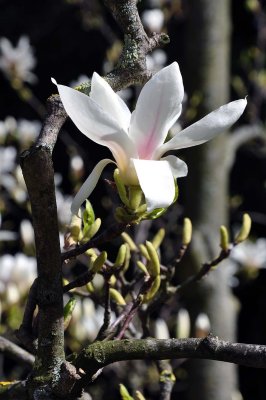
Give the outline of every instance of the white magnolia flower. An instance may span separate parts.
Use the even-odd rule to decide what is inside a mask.
[[[33,83],[37,81],[37,77],[30,71],[36,66],[36,58],[34,57],[32,48],[30,45],[28,36],[21,36],[15,48],[12,44],[7,38],[0,38],[0,68],[8,79],[16,78],[22,81]]]
[[[254,242],[247,240],[232,249],[230,257],[239,264],[245,267],[259,269],[266,268],[266,238],[259,238]]]
[[[180,132],[169,141],[164,143],[169,130],[181,114],[184,91],[182,78],[178,64],[174,62],[157,73],[145,84],[138,98],[135,111],[131,114],[128,108],[118,95],[114,92],[107,82],[96,73],[92,77],[90,97],[66,86],[58,85],[59,93],[66,111],[72,120],[82,133],[95,142],[109,148],[114,156],[122,180],[125,185],[132,186],[139,185],[144,193],[148,212],[158,208],[166,208],[173,202],[175,195],[175,178],[187,176],[187,165],[180,159],[172,155],[161,157],[168,151],[199,145],[211,139],[221,132],[228,129],[242,115],[247,103],[246,98],[226,104]],[[91,193],[95,187],[104,167],[113,160],[103,159],[98,163],[77,194],[72,205],[72,212],[76,214],[81,204]]]

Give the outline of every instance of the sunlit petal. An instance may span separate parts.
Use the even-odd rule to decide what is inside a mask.
[[[108,159],[103,159],[97,164],[89,176],[83,184],[76,195],[74,199],[71,207],[71,211],[72,213],[77,215],[80,207],[84,201],[88,198],[94,189],[101,175],[104,168],[110,163],[114,163],[112,160]]]
[[[175,196],[175,188],[174,179],[171,167],[167,161],[163,161],[143,160],[133,159],[134,166],[138,177],[139,183],[143,192],[144,193],[147,205],[147,211],[149,212],[157,208],[165,208],[169,206],[173,201]]]
[[[186,163],[182,160],[175,156],[171,155],[164,157],[161,159],[164,160],[168,161],[169,164],[171,168],[173,176],[176,178],[179,178],[187,176],[188,172],[188,168]]]
[[[156,148],[163,143],[169,130],[179,116],[182,108],[181,103],[184,95],[184,91],[182,78],[178,64],[175,62],[169,66],[164,68],[152,77],[144,86],[139,96],[135,110],[132,115],[129,133],[130,137],[135,141],[138,150],[139,158],[146,159],[151,159]]]
[[[126,159],[136,156],[136,152],[135,145],[121,126],[115,119],[104,111],[100,105],[99,105],[88,96],[78,91],[63,85],[57,85],[61,100],[67,113],[79,130],[89,138],[95,142],[109,148],[112,152],[117,162],[121,159]],[[55,80],[52,81],[56,84]]]
[[[117,95],[106,81],[105,79],[104,79],[95,72],[94,72],[91,83],[91,87],[90,98],[94,100],[97,104],[101,106],[104,111],[117,121],[120,126],[127,132],[129,127],[131,117],[131,113],[128,108],[124,101]]]
[[[199,145],[213,138],[218,134],[227,130],[237,121],[242,114],[247,104],[247,99],[239,99],[241,100],[234,101],[222,106],[187,128],[180,132],[169,141],[158,148],[156,153],[156,157],[160,158],[162,154],[169,150],[179,149]]]

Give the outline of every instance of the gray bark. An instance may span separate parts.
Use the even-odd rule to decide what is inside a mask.
[[[230,19],[229,12],[230,0],[190,0],[189,5],[187,41],[187,64],[185,80],[185,88],[190,96],[197,91],[202,95],[202,100],[198,111],[197,120],[203,116],[229,101],[229,57]],[[227,199],[228,169],[226,163],[226,156],[228,141],[226,134],[221,134],[215,139],[203,145],[186,151],[186,155],[189,167],[189,174],[187,182],[186,215],[192,219],[194,228],[194,237],[188,262],[188,273],[195,273],[200,267],[202,262],[212,259],[219,252],[219,225],[227,223]],[[228,285],[226,261],[215,271],[210,273],[193,291],[187,291],[186,300],[193,319],[201,312],[205,312],[210,320],[212,333],[230,341],[235,340],[235,312],[231,295]],[[200,361],[190,361],[190,372],[189,399],[206,400],[230,400],[236,385],[236,374],[234,366],[205,360]]]

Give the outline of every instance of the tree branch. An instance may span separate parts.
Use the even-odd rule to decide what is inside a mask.
[[[30,367],[33,365],[35,357],[31,354],[14,343],[5,338],[1,336],[0,337],[0,352],[7,354],[9,356],[17,361],[22,362],[28,366]]]
[[[215,336],[210,335],[202,339],[195,338],[183,339],[168,339],[164,340],[148,338],[149,339],[139,339],[99,342],[94,343],[82,351],[73,362],[76,368],[82,368],[86,373],[86,377],[81,379],[80,384],[83,379],[83,383],[91,381],[98,370],[114,362],[130,360],[152,360],[175,359],[186,358],[215,360],[222,361],[255,368],[266,368],[266,346],[260,345],[237,343],[233,343],[221,340]]]

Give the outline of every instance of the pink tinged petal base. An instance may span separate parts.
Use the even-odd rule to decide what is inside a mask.
[[[168,161],[163,161],[143,160],[133,159],[134,166],[137,174],[140,186],[144,194],[146,200],[147,206],[147,211],[149,212],[157,208],[165,208],[171,205],[174,199],[175,195],[175,188],[174,179],[171,167]]]
[[[153,159],[153,155],[157,147],[163,144],[168,131],[179,116],[182,108],[181,104],[184,95],[184,91],[182,77],[177,63],[175,62],[155,74],[144,86],[139,96],[135,110],[132,115],[129,131],[129,135],[135,143],[138,150],[138,155],[140,159]]]
[[[176,178],[179,178],[187,176],[188,172],[188,168],[186,163],[182,160],[175,156],[171,155],[162,158],[162,160],[166,160],[169,164],[171,168],[173,176]]]
[[[71,211],[73,214],[78,215],[78,213],[79,209],[82,204],[90,195],[96,186],[97,183],[101,175],[103,170],[109,163],[113,163],[115,164],[113,160],[107,159],[103,159],[97,164],[87,179],[83,184],[78,192],[74,198],[73,203],[72,201]]]
[[[174,150],[199,145],[213,138],[220,133],[229,129],[240,117],[245,109],[247,103],[247,99],[239,99],[241,100],[234,101],[222,106],[190,126],[178,133],[169,141],[158,148],[156,152],[156,158],[160,158],[164,153],[170,150]]]

